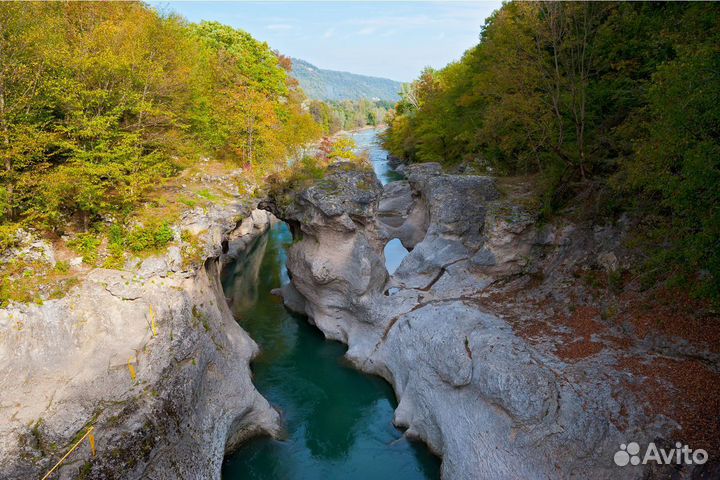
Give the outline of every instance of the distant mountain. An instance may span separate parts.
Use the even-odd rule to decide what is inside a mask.
[[[344,100],[375,99],[395,102],[400,99],[398,94],[402,83],[388,79],[361,75],[338,71],[321,69],[305,61],[298,59],[292,59],[293,67],[292,75],[297,79],[305,92],[311,99],[328,100]]]

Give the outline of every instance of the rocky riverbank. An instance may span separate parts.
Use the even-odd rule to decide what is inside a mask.
[[[492,178],[443,174],[436,164],[413,165],[404,170],[408,179],[382,187],[371,170],[337,163],[315,184],[294,193],[292,202],[271,200],[261,205],[291,225],[295,241],[289,252],[288,267],[293,282],[282,290],[287,307],[305,314],[327,337],[348,343],[347,358],[361,370],[380,375],[392,384],[399,401],[394,422],[442,457],[443,479],[505,478],[665,478],[669,467],[643,466],[620,468],[612,461],[621,444],[629,442],[667,444],[680,429],[679,417],[647,408],[647,400],[637,397],[644,385],[643,377],[623,367],[628,355],[651,361],[660,356],[686,358],[695,347],[675,341],[634,343],[635,333],[623,325],[586,313],[577,297],[583,290],[569,272],[580,266],[616,271],[623,226],[589,229],[562,223],[541,226],[516,197],[500,195]],[[396,237],[411,251],[391,277],[385,269],[383,246]],[[513,291],[508,285],[520,285],[529,304],[520,306],[501,294]],[[555,328],[535,331],[530,327],[544,322]],[[715,354],[699,348],[708,359]]]
[[[252,385],[249,363],[259,349],[232,317],[220,284],[220,269],[231,257],[239,254],[270,226],[271,217],[261,210],[251,211],[237,202],[186,211],[174,229],[176,238],[165,254],[128,262],[124,270],[94,269],[62,298],[35,304],[14,303],[0,310],[0,405],[0,478],[9,479],[41,478],[92,425],[98,454],[93,457],[86,441],[65,461],[54,478],[157,479],[219,478],[224,453],[253,434],[275,434],[278,430],[278,415]],[[197,242],[186,246],[187,232]],[[191,258],[182,254],[190,249]]]

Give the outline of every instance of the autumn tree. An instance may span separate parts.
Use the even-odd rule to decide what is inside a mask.
[[[429,76],[427,71],[405,88],[383,136],[384,145],[395,155],[411,161],[436,161],[450,167],[462,164],[475,170],[504,175],[537,173],[544,215],[548,217],[582,195],[590,216],[630,211],[637,215],[653,215],[655,225],[647,229],[649,257],[674,270],[686,272],[680,276],[716,286],[720,277],[717,257],[720,220],[717,214],[717,135],[712,126],[717,125],[716,70],[720,7],[716,4],[581,2],[508,2],[485,21],[479,44],[467,51],[462,58]]]
[[[241,164],[285,166],[287,157],[320,134],[320,129],[301,105],[305,97],[281,64],[283,58],[245,32],[213,23],[193,25],[174,15],[161,15],[140,3],[69,3],[0,4],[0,213],[0,226],[4,231],[21,224],[38,229],[62,230],[74,225],[84,230],[111,221],[123,222],[159,183],[203,156],[213,156]]]

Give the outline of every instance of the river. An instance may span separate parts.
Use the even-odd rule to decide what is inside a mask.
[[[245,257],[226,270],[223,281],[226,296],[232,300],[231,308],[238,322],[260,346],[261,354],[253,361],[254,382],[260,392],[281,412],[286,434],[283,440],[260,438],[252,440],[225,459],[221,477],[226,480],[255,479],[300,479],[304,480],[371,479],[413,480],[439,478],[440,461],[421,444],[409,441],[391,424],[396,401],[390,386],[380,378],[366,375],[350,367],[343,359],[346,348],[342,343],[325,340],[321,333],[303,318],[290,314],[283,306],[280,298],[269,293],[289,279],[285,268],[286,250],[293,240],[286,225],[279,222],[265,235],[259,239]],[[377,132],[372,129],[352,134],[360,150],[366,150],[382,183],[402,178],[387,165],[385,151],[376,144]],[[395,267],[407,252],[392,246],[393,241],[385,248],[388,267]]]
[[[366,129],[353,134],[352,137],[356,143],[358,152],[366,152],[376,174],[376,175],[383,185],[394,181],[404,179],[402,175],[392,169],[387,160],[387,151],[380,146],[378,140],[378,131],[374,129]],[[386,246],[384,250],[384,254],[386,261],[386,268],[390,274],[394,273],[397,268],[408,253],[408,252],[403,246],[399,239],[392,239]]]

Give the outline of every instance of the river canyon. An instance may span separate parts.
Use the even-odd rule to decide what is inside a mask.
[[[439,478],[439,460],[420,443],[410,441],[392,424],[393,412],[397,406],[391,387],[382,379],[359,372],[342,359],[346,348],[338,342],[323,339],[322,333],[300,316],[291,313],[283,307],[280,298],[270,291],[290,282],[285,266],[287,259],[286,248],[293,242],[287,225],[278,222],[254,244],[249,252],[227,269],[223,284],[234,315],[239,323],[260,346],[261,354],[253,361],[254,383],[263,395],[280,411],[286,432],[281,439],[264,438],[253,440],[226,459],[223,470],[223,479],[318,478],[393,478],[403,480]],[[387,154],[376,143],[377,130],[364,130],[353,135],[359,150],[367,153],[377,175],[384,183],[403,178],[387,165]],[[388,269],[395,269],[407,252],[397,239],[386,247],[385,254]]]
[[[720,2],[212,2],[171,2],[2,2],[0,10],[0,480],[586,480],[707,480],[720,478]]]

